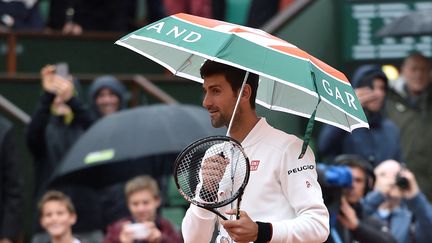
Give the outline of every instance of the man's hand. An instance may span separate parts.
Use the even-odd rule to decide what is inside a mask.
[[[45,65],[41,70],[40,75],[41,73],[42,85],[44,91],[54,94],[56,93],[56,89],[54,83],[55,69],[55,65]]]
[[[258,226],[248,215],[245,211],[240,211],[240,218],[237,220],[220,220],[221,225],[223,226],[233,240],[237,242],[252,242],[256,240],[258,235]],[[236,209],[232,209],[227,211],[226,210],[226,214],[231,215],[236,215],[237,211]]]
[[[341,198],[340,209],[340,213],[337,218],[341,223],[342,225],[350,230],[354,230],[358,227],[359,223],[359,221],[355,211],[349,204],[344,196]]]
[[[369,102],[373,101],[377,98],[376,95],[373,90],[369,87],[361,87],[355,89],[355,92],[362,106],[363,106]]]
[[[0,239],[0,243],[12,243],[12,241],[6,238],[2,238],[4,239]]]
[[[134,232],[129,228],[127,228],[127,225],[131,224],[131,222],[129,220],[122,225],[122,229],[119,236],[119,239],[121,243],[133,243],[134,239]]]
[[[60,76],[56,75],[54,75],[53,80],[53,85],[55,89],[55,92],[60,99],[65,102],[69,101],[73,95],[74,91],[74,86],[72,81],[64,78]]]
[[[418,184],[413,173],[407,169],[405,168],[400,172],[400,176],[405,177],[408,181],[409,186],[408,189],[402,191],[404,198],[409,199],[411,199],[417,195],[420,191]]]
[[[149,233],[148,237],[147,237],[141,240],[145,240],[146,242],[153,243],[157,243],[161,242],[162,238],[162,235],[160,231],[156,226],[154,222],[144,222],[145,226],[146,226],[150,233]]]
[[[221,155],[217,154],[206,158],[202,164],[201,170],[203,181],[203,189],[208,193],[216,195],[218,190],[219,184],[225,172],[225,167],[229,164],[229,160]],[[206,198],[201,198],[203,199],[207,201]]]

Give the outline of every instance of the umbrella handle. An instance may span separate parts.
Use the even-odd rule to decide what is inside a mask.
[[[249,71],[246,71],[244,79],[241,87],[240,92],[237,98],[237,99],[233,112],[233,114],[230,121],[227,131],[226,136],[230,136],[229,135],[232,125],[236,111],[238,107],[241,96],[245,85],[249,75]]]

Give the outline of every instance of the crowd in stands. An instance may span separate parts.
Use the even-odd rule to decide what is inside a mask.
[[[320,161],[332,164],[349,166],[352,178],[352,186],[342,190],[338,211],[331,214],[331,232],[327,242],[428,242],[432,237],[432,167],[429,162],[432,157],[430,146],[432,139],[432,61],[417,52],[405,58],[400,68],[400,77],[396,80],[389,80],[380,65],[374,64],[359,67],[350,80],[368,119],[370,129],[357,129],[350,133],[329,125],[324,125],[319,133],[316,153]],[[82,185],[49,185],[50,179],[70,147],[98,120],[127,108],[128,90],[115,76],[101,76],[95,79],[88,90],[89,106],[83,102],[84,93],[78,80],[71,76],[65,77],[56,74],[56,65],[47,65],[41,69],[41,79],[42,93],[35,106],[31,121],[26,130],[27,147],[32,156],[34,171],[34,217],[30,240],[35,243],[56,242],[134,242],[139,239],[148,242],[183,242],[177,227],[160,215],[162,197],[156,178],[141,176],[113,185],[97,189]],[[103,1],[51,0],[48,18],[45,22],[39,11],[39,0],[10,1],[0,0],[1,30],[19,30],[42,31],[48,28],[70,34],[80,34],[84,31],[129,31],[137,28],[136,17],[137,0],[111,0],[109,5]],[[20,154],[16,147],[12,123],[0,115],[0,243],[12,243],[22,241],[24,219],[23,210],[23,198],[24,184]],[[185,12],[211,18],[225,19],[227,1],[193,0],[146,0],[148,23],[177,12]],[[253,27],[263,26],[277,11],[294,1],[266,1],[252,0],[250,9],[262,9],[261,15],[248,18],[246,25]],[[138,234],[134,231],[143,226],[147,234]]]
[[[343,188],[336,212],[331,212],[331,232],[327,242],[424,242],[431,238],[432,216],[430,167],[427,163],[430,138],[431,94],[431,62],[420,53],[413,53],[402,62],[400,78],[390,81],[378,65],[361,66],[353,75],[352,84],[368,118],[370,129],[357,129],[352,134],[327,125],[322,127],[318,140],[317,153],[321,161],[349,167],[352,178],[352,187]],[[148,242],[181,242],[182,238],[177,228],[161,216],[159,209],[163,200],[156,177],[142,176],[102,188],[73,184],[49,185],[50,179],[64,156],[77,139],[96,121],[128,107],[128,92],[125,86],[114,77],[108,75],[97,77],[88,89],[90,106],[86,106],[82,101],[83,92],[78,80],[70,76],[64,77],[57,74],[55,65],[47,65],[41,69],[41,85],[43,90],[36,105],[31,121],[26,130],[28,148],[34,158],[35,186],[34,201],[40,204],[35,205],[32,238],[32,243],[55,242],[61,238],[74,239],[78,242],[133,242],[136,237],[147,238]],[[16,242],[22,233],[23,217],[23,176],[21,172],[19,154],[15,146],[11,123],[2,117],[0,121],[1,169],[0,177],[2,181],[0,243]],[[146,227],[148,235],[135,235],[134,227]]]
[[[2,0],[0,3],[0,30],[31,31],[37,31],[52,30],[61,31],[66,34],[79,35],[86,31],[103,31],[122,32],[131,31],[170,15],[182,12],[204,17],[225,20],[229,1],[223,0],[144,0],[144,7],[140,5],[138,0],[94,0],[90,1],[80,0],[44,0],[49,3],[47,16],[43,16],[40,5],[43,0],[26,0],[12,1]],[[243,3],[249,11],[246,12],[255,14],[246,14],[247,18],[243,24],[253,27],[259,27],[263,25],[274,16],[280,10],[291,4],[295,0],[250,0]],[[138,19],[142,16],[137,16],[137,10],[140,6],[145,9],[144,19]]]
[[[432,207],[431,174],[432,168],[428,162],[432,156],[430,146],[431,139],[432,95],[432,65],[430,59],[415,51],[405,58],[400,68],[400,77],[395,80],[389,80],[379,65],[365,65],[358,68],[352,77],[351,82],[368,119],[370,129],[356,129],[351,133],[326,125],[321,130],[318,140],[317,152],[321,159],[328,163],[349,165],[352,176],[352,187],[342,189],[339,212],[334,212],[331,222],[331,232],[327,242],[428,242],[432,237],[430,230],[432,226]]]

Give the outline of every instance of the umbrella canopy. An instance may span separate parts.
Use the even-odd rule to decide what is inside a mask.
[[[341,128],[348,131],[361,127],[368,127],[367,119],[357,98],[350,84],[345,75],[304,51],[285,41],[260,30],[237,25],[225,22],[180,13],[165,18],[129,34],[117,41],[116,44],[121,45],[141,54],[159,63],[176,75],[197,81],[202,82],[199,70],[202,64],[208,59],[234,66],[260,75],[259,87],[257,94],[257,103],[271,109],[290,113],[306,117],[314,117],[318,120]]]
[[[428,35],[432,35],[432,11],[430,8],[429,10],[415,11],[408,14],[395,19],[390,24],[386,25],[380,29],[376,34],[381,37],[392,36],[407,36]]]
[[[213,135],[221,135],[225,133],[225,129],[215,129],[211,125],[207,111],[200,107],[188,105],[152,105],[127,110],[115,113],[100,120],[96,123],[84,134],[78,140],[70,150],[54,174],[53,183],[74,182],[99,187],[126,180],[136,175],[143,174],[151,174],[156,177],[171,174],[174,161],[179,152],[186,146],[200,138]]]

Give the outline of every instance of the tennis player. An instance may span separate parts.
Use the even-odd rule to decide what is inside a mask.
[[[216,225],[218,229],[218,234],[216,242],[324,242],[329,234],[329,213],[323,202],[321,188],[317,181],[317,177],[315,160],[312,150],[308,148],[303,158],[298,160],[303,141],[297,137],[271,127],[264,118],[258,118],[255,109],[255,101],[258,84],[258,75],[250,74],[241,96],[239,105],[229,135],[241,143],[250,161],[251,169],[249,182],[244,193],[241,207],[240,218],[236,220],[221,220],[214,213],[199,207],[191,205],[187,211],[182,224],[182,233],[186,243],[197,243],[210,242]],[[207,60],[201,68],[201,75],[204,79],[203,88],[205,94],[203,104],[210,114],[211,122],[214,127],[228,126],[246,71],[223,64]],[[235,209],[229,208],[222,212],[228,217],[236,213]]]

